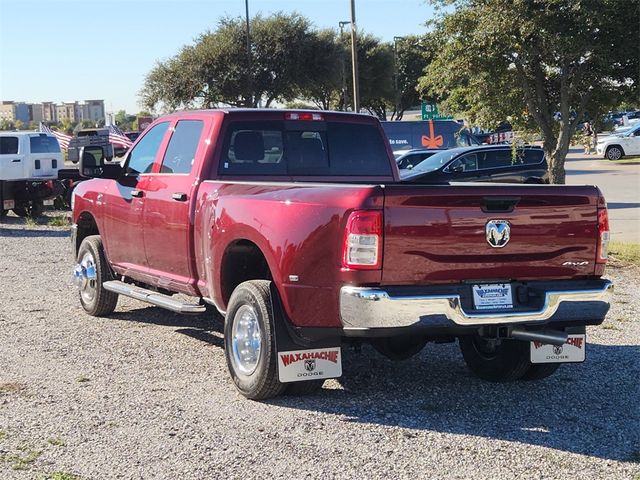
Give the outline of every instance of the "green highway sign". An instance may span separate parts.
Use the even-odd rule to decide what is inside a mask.
[[[448,120],[453,119],[453,117],[440,115],[439,110],[437,104],[433,103],[428,103],[423,101],[421,105],[422,120]]]

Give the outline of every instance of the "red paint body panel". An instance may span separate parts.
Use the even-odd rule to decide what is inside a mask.
[[[296,326],[341,327],[338,296],[342,285],[419,285],[453,283],[472,280],[535,279],[563,279],[595,277],[603,274],[603,266],[595,267],[598,192],[595,187],[483,185],[423,186],[395,184],[399,177],[389,145],[387,149],[393,174],[388,177],[257,177],[217,175],[225,129],[229,120],[284,120],[283,110],[186,111],[164,117],[158,121],[170,121],[173,127],[180,119],[201,119],[206,123],[190,175],[159,174],[161,160],[171,135],[169,128],[151,173],[117,180],[95,180],[81,183],[76,189],[74,223],[83,213],[92,215],[104,240],[106,254],[116,272],[142,282],[179,292],[210,298],[224,311],[228,300],[221,282],[222,259],[229,246],[239,241],[253,242],[263,253],[289,319]],[[345,271],[342,267],[344,232],[348,215],[355,209],[383,210],[382,270]],[[503,249],[490,248],[485,238],[485,223],[492,218],[511,222],[511,241]],[[489,213],[482,210],[484,201],[497,198],[518,198],[514,211]],[[325,120],[379,124],[373,117],[325,112]],[[170,197],[175,192],[187,194],[186,202],[177,202]],[[133,188],[145,191],[142,199],[130,197]],[[565,262],[590,262],[584,267],[561,265]]]

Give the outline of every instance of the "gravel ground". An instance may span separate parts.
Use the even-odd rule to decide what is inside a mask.
[[[540,382],[497,385],[478,380],[468,372],[455,344],[429,345],[417,358],[393,364],[366,346],[361,353],[345,351],[344,378],[327,382],[320,393],[307,397],[284,397],[262,403],[249,401],[237,394],[227,374],[222,346],[221,319],[212,316],[182,317],[130,299],[121,299],[115,315],[105,320],[84,315],[70,280],[71,265],[68,232],[63,228],[27,225],[12,217],[0,229],[0,478],[122,479],[281,478],[593,478],[640,479],[640,321],[640,271],[633,268],[610,268],[607,275],[616,282],[615,303],[603,326],[588,329],[588,358],[585,364],[563,366],[553,377]]]

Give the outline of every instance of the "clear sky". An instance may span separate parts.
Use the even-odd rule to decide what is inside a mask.
[[[32,103],[47,101],[57,102],[92,99],[104,99],[107,112],[124,109],[129,113],[139,112],[138,95],[145,76],[158,60],[164,60],[176,54],[183,45],[191,43],[197,35],[216,26],[218,19],[226,15],[244,17],[245,1],[238,0],[0,0],[0,100],[26,101]],[[424,23],[434,14],[427,0],[356,0],[356,17],[358,29],[390,42],[394,36],[425,33]],[[297,11],[308,18],[319,28],[338,28],[338,21],[350,20],[350,0],[249,0],[250,15]]]

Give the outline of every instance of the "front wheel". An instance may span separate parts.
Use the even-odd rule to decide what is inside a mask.
[[[614,160],[619,160],[624,156],[624,152],[620,146],[615,145],[607,148],[605,155],[605,157],[609,160],[616,161]]]
[[[274,397],[284,392],[286,385],[279,381],[277,365],[277,354],[275,340],[275,317],[272,310],[271,282],[263,280],[251,280],[238,285],[231,295],[226,314],[224,330],[225,356],[231,377],[236,387],[243,396],[250,399],[259,400]]]
[[[111,271],[105,257],[102,242],[99,235],[93,235],[85,238],[80,246],[77,257],[77,263],[74,273],[74,278],[79,290],[80,301],[85,311],[92,316],[106,316],[114,311],[118,300],[118,295],[104,289],[103,283],[111,279]]]
[[[471,371],[480,378],[492,382],[509,382],[517,380],[523,377],[531,367],[529,359],[529,343],[517,340],[503,340],[483,338],[477,335],[459,337],[459,344],[464,360]]]

